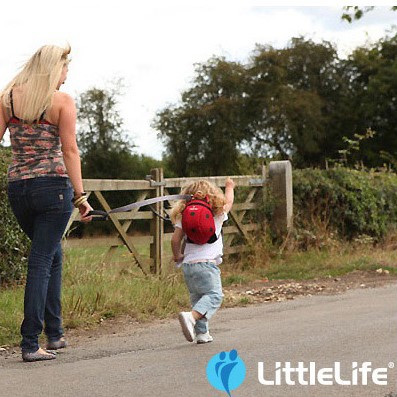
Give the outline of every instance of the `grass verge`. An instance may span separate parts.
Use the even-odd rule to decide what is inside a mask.
[[[65,328],[71,328],[93,326],[106,318],[127,314],[142,322],[154,318],[165,318],[189,307],[189,296],[180,271],[172,271],[166,276],[159,277],[143,275],[137,267],[129,261],[127,252],[121,248],[116,252],[111,263],[104,263],[105,250],[99,248],[81,249],[65,249],[63,289],[63,315]],[[271,257],[267,256],[259,249],[246,259],[233,263],[222,264],[222,278],[224,287],[236,284],[242,285],[261,278],[276,279],[292,279],[299,280],[333,276],[341,276],[355,270],[371,271],[380,268],[387,270],[392,274],[397,274],[397,252],[393,249],[345,246],[332,249],[276,254]],[[0,346],[17,345],[20,339],[19,329],[23,314],[23,285],[19,284],[0,290]]]

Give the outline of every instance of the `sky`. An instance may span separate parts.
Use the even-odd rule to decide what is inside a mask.
[[[120,99],[119,111],[125,122],[125,128],[129,138],[135,146],[135,152],[160,159],[165,148],[151,125],[156,113],[168,105],[178,103],[181,93],[189,87],[194,76],[194,64],[206,62],[212,55],[223,56],[228,60],[246,62],[257,44],[266,44],[278,48],[285,47],[292,37],[304,36],[318,42],[325,40],[335,43],[341,56],[346,57],[352,50],[368,41],[373,42],[384,36],[393,24],[397,24],[397,12],[391,12],[387,1],[359,21],[349,24],[341,20],[343,2],[332,2],[333,6],[314,6],[310,0],[299,7],[291,2],[282,2],[277,6],[258,1],[191,1],[171,0],[136,2],[121,0],[72,0],[60,3],[48,0],[16,0],[12,2],[4,2],[1,7],[3,36],[0,55],[0,89],[4,87],[28,58],[42,45],[71,43],[72,51],[68,79],[61,89],[74,97],[92,87],[105,88],[114,79],[123,78],[126,86],[124,94]]]

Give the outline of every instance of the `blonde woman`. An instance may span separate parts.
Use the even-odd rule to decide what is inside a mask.
[[[0,94],[0,142],[8,128],[12,147],[12,162],[8,170],[8,196],[11,207],[21,227],[31,240],[31,250],[29,255],[24,304],[24,319],[21,326],[22,341],[21,345],[23,361],[35,361],[56,359],[56,354],[53,350],[66,347],[61,318],[61,292],[62,262],[61,239],[73,208],[73,203],[79,210],[83,222],[89,222],[92,218],[87,214],[92,209],[88,202],[83,188],[79,153],[76,142],[76,108],[73,100],[69,95],[58,91],[67,78],[70,48],[47,45],[40,48],[27,62],[19,73],[11,81]],[[44,327],[47,338],[47,350],[41,349],[37,340]]]

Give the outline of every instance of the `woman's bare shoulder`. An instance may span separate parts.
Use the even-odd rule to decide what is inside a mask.
[[[64,92],[58,91],[57,90],[54,94],[53,99],[53,105],[56,106],[58,105],[62,106],[72,106],[70,105],[74,106],[75,102],[73,98],[68,94]]]
[[[73,98],[69,94],[62,92],[56,91],[53,96],[52,101],[51,107],[47,110],[45,118],[52,124],[59,125],[61,114],[75,114],[76,112],[75,102]]]

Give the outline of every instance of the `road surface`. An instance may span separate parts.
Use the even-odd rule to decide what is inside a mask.
[[[228,393],[213,388],[207,380],[206,369],[209,360],[215,355],[236,349],[246,368],[246,376],[241,386],[231,392],[232,397],[284,396],[305,397],[385,396],[392,392],[397,392],[397,369],[391,368],[397,361],[397,283],[380,288],[355,290],[340,295],[304,297],[291,301],[220,310],[212,322],[213,343],[201,345],[186,342],[181,334],[177,320],[168,320],[148,325],[134,325],[118,331],[113,335],[103,335],[97,338],[70,338],[71,346],[58,354],[58,358],[52,362],[22,363],[19,354],[0,358],[0,396],[49,396],[66,397],[103,396],[166,397],[170,396],[207,397],[225,397]],[[316,368],[315,377],[321,368],[332,368],[333,385],[299,385],[309,379],[307,373],[301,372],[302,379],[295,373],[290,373],[288,386],[286,378],[281,376],[280,385],[264,385],[259,382],[258,367],[260,362],[264,364],[263,378],[268,381],[276,380],[275,369],[278,361],[283,369],[288,361],[292,367],[297,367],[300,361],[305,368],[315,361]],[[367,386],[360,385],[363,362],[370,362],[371,371],[377,368],[386,368],[377,373],[387,378],[387,385],[374,385],[370,371]],[[352,381],[355,367],[359,385],[335,385],[335,362],[340,362],[342,380]]]

